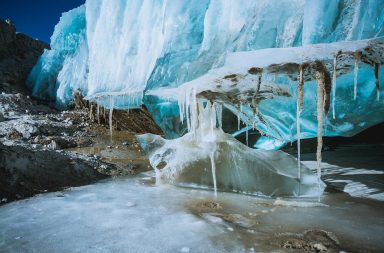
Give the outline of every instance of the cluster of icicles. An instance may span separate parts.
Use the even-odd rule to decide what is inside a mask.
[[[89,117],[91,121],[95,121],[94,116],[94,109],[96,106],[96,120],[99,125],[101,122],[101,116],[106,120],[106,112],[108,111],[108,121],[110,137],[112,141],[113,133],[113,112],[116,105],[116,100],[122,101],[122,104],[126,104],[128,105],[135,104],[139,104],[142,96],[142,92],[140,92],[139,96],[135,93],[118,93],[106,93],[98,95],[95,95],[89,98],[85,98],[90,101],[89,112]],[[104,108],[101,104],[107,104]],[[129,112],[130,108],[125,109]]]
[[[184,119],[186,121],[188,132],[193,134],[196,140],[201,141],[215,143],[216,139],[215,129],[222,129],[222,104],[220,103],[205,101],[202,99],[198,99],[196,95],[196,89],[193,87],[187,89],[183,96],[178,98],[179,114],[181,122],[184,123]],[[216,146],[212,145],[212,149],[209,154],[211,166],[214,192],[215,196],[217,196],[217,190],[216,169],[215,158]]]
[[[320,189],[321,177],[321,170],[322,152],[321,154],[323,143],[322,139],[323,131],[323,118],[329,111],[325,110],[326,106],[326,95],[330,96],[326,92],[326,69],[319,67],[321,68],[316,68],[315,75],[317,82],[317,121],[318,125],[317,130],[317,147],[316,154],[317,166],[318,186]],[[303,109],[304,79],[305,63],[299,67],[299,74],[297,88],[297,112],[296,117],[297,135],[298,167],[298,175],[300,179],[301,150],[300,144],[301,136],[300,116]],[[336,116],[335,107],[337,81],[336,83],[337,75],[337,58],[342,54],[340,52],[334,56],[332,76],[332,115],[334,120]],[[355,52],[354,57],[355,57],[354,66],[354,100],[357,100],[358,66],[361,56],[361,52]],[[375,82],[378,102],[380,98],[379,69],[380,65],[377,63],[374,64]],[[319,200],[320,202],[320,195]]]

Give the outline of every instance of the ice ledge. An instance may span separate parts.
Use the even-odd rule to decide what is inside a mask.
[[[304,66],[304,81],[310,81],[315,79],[315,73],[321,64],[327,72],[328,78],[333,69],[334,58],[337,58],[336,77],[349,73],[353,68],[356,59],[373,67],[383,64],[384,60],[384,37],[358,41],[346,41],[333,43],[309,45],[301,47],[281,48],[272,48],[253,51],[239,52],[228,54],[223,67],[211,70],[205,75],[184,84],[176,88],[167,89],[162,88],[154,90],[147,91],[145,95],[152,95],[171,100],[179,100],[184,96],[185,91],[194,88],[197,95],[211,101],[235,104],[244,103],[250,103],[255,94],[255,88],[260,90],[259,94],[256,94],[260,99],[271,98],[275,95],[282,96],[290,95],[273,81],[261,81],[262,75],[274,74],[272,75],[285,74],[293,81],[297,81],[299,76],[300,66]]]

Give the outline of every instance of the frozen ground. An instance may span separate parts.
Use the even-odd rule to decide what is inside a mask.
[[[0,206],[0,252],[169,252],[305,252],[315,252],[324,245],[329,252],[383,252],[384,216],[383,211],[384,203],[380,201],[350,196],[342,192],[330,190],[323,195],[321,203],[317,204],[316,199],[265,199],[245,195],[219,192],[217,197],[210,191],[182,188],[169,185],[154,185],[154,173],[149,172],[133,177],[107,180],[93,185],[69,189],[65,191],[39,195],[32,198]],[[336,184],[331,180],[348,180],[374,188],[382,186],[382,166],[379,148],[344,147],[324,154],[325,160],[330,165],[326,167],[323,179],[332,189]],[[351,161],[351,156],[356,160],[367,159],[353,168],[349,166],[341,167]],[[330,173],[330,167],[335,167],[337,163],[339,169]],[[375,186],[370,185],[371,180],[379,180]],[[351,195],[367,197],[370,193],[369,193]],[[377,191],[371,194],[383,193],[383,187]],[[352,192],[358,192],[358,187]]]

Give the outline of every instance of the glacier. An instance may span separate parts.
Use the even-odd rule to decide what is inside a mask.
[[[114,106],[120,108],[136,108],[143,104],[147,106],[159,124],[170,138],[178,137],[185,132],[185,127],[179,125],[177,104],[149,96],[144,96],[146,91],[162,87],[175,87],[204,75],[210,70],[223,65],[227,54],[231,52],[248,51],[266,48],[280,48],[346,40],[358,40],[384,36],[384,15],[381,11],[384,6],[384,1],[339,0],[330,2],[325,0],[309,1],[302,0],[262,1],[223,1],[207,0],[189,3],[166,1],[141,1],[135,0],[125,1],[87,0],[85,5],[63,14],[51,38],[51,50],[46,50],[28,78],[28,83],[36,97],[53,100],[59,108],[71,104],[73,91],[79,90],[91,100],[97,101],[108,108],[110,103],[109,94],[114,97]],[[349,82],[350,78],[343,77],[338,83]],[[340,128],[339,135],[343,135],[344,131]],[[364,77],[359,82],[364,85]]]
[[[191,114],[193,104],[203,103],[220,104],[217,110],[229,109],[246,125],[231,135],[235,135],[256,128],[263,136],[255,143],[246,143],[256,149],[276,150],[288,143],[300,139],[318,137],[318,161],[321,161],[321,136],[351,136],[373,125],[384,121],[384,107],[381,96],[380,84],[384,81],[382,48],[384,32],[384,0],[275,0],[244,1],[226,0],[179,1],[161,0],[156,1],[144,0],[87,0],[84,5],[63,14],[51,38],[51,50],[46,50],[26,80],[34,96],[54,102],[58,108],[64,108],[72,104],[74,92],[78,91],[87,99],[113,111],[114,108],[127,109],[146,106],[168,138],[188,146],[190,136],[199,129],[198,118],[199,113]],[[234,123],[219,120],[216,145],[221,142],[235,148],[232,137],[220,132],[223,125]],[[201,156],[205,163],[218,159],[207,151]],[[307,171],[298,159],[296,171],[298,180],[302,170]],[[223,99],[234,94],[241,99]],[[213,170],[227,170],[221,167],[211,166]],[[318,193],[322,188],[319,178],[317,184]],[[239,149],[242,155],[252,151]],[[236,93],[229,89],[230,85],[234,85]],[[218,182],[213,184],[220,185],[223,180],[219,178]],[[317,64],[322,71],[316,69]]]

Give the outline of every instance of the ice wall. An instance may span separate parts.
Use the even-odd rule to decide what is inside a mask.
[[[32,90],[33,95],[45,99],[56,101],[59,106],[65,106],[73,97],[73,91],[79,89],[87,93],[88,52],[86,34],[85,6],[80,6],[62,15],[59,23],[55,26],[55,30],[51,38],[51,50],[46,50],[40,58],[28,77],[27,84]]]
[[[231,0],[174,1],[126,0],[113,1],[105,0],[87,0],[85,5],[64,14],[56,28],[51,40],[52,50],[45,52],[29,77],[29,84],[33,89],[34,95],[55,100],[58,106],[64,106],[71,103],[73,90],[79,90],[88,98],[109,107],[112,96],[114,106],[121,108],[137,107],[144,102],[168,137],[177,137],[186,130],[179,122],[177,104],[151,96],[143,96],[143,92],[161,87],[175,87],[206,74],[209,70],[222,66],[227,54],[231,52],[295,46],[324,42],[370,38],[384,35],[383,25],[384,15],[381,11],[384,7],[384,0],[341,0],[337,1],[287,0],[272,1],[268,0],[255,1],[251,0],[239,1]],[[350,77],[344,77],[339,80],[338,94],[349,87]],[[363,88],[370,80],[363,78],[358,80]],[[277,109],[281,105],[271,101],[269,107]],[[366,104],[360,99],[363,109]],[[350,108],[346,108],[345,113],[348,114]],[[341,129],[336,134],[344,134]],[[306,94],[305,99],[312,98]]]

